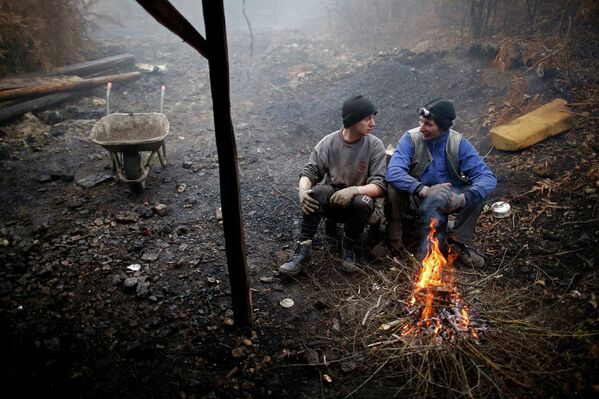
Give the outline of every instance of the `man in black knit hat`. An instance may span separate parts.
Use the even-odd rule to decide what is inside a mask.
[[[298,275],[309,260],[312,241],[322,217],[327,218],[327,230],[336,229],[336,222],[344,223],[341,257],[341,270],[350,273],[356,272],[354,244],[360,236],[374,211],[374,199],[386,193],[386,184],[384,180],[386,155],[382,141],[370,134],[375,125],[374,117],[377,112],[373,104],[363,96],[357,95],[346,100],[342,107],[343,128],[324,137],[312,151],[309,161],[301,171],[299,183],[299,201],[303,214],[299,242],[292,257],[278,269],[281,274],[292,276]]]
[[[420,226],[428,226],[431,218],[437,219],[441,245],[449,244],[462,263],[476,267],[482,267],[486,261],[469,246],[473,238],[477,219],[482,209],[485,198],[496,188],[496,178],[472,144],[457,131],[450,129],[456,116],[453,102],[443,99],[437,99],[418,109],[421,126],[410,130],[402,136],[390,161],[386,174],[386,180],[389,184],[386,211],[388,223],[386,233],[389,246],[393,249],[401,248],[404,217],[409,212],[419,213]],[[448,228],[448,214],[456,214],[455,223]],[[443,242],[447,235],[447,243]]]

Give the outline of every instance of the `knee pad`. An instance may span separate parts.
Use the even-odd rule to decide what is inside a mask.
[[[375,203],[374,199],[366,195],[359,194],[353,197],[352,201],[349,206],[358,214],[360,219],[365,223],[367,222],[373,212],[375,207]]]

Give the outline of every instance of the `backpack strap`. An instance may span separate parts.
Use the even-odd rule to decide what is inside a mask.
[[[432,161],[432,156],[426,145],[418,128],[415,128],[408,131],[414,148],[414,152],[410,166],[409,173],[412,177],[419,179]]]

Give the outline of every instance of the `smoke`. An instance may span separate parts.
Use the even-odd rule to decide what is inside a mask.
[[[459,195],[459,190],[447,187],[433,192],[426,197],[421,203],[419,207],[420,219],[418,226],[421,234],[420,245],[418,254],[421,258],[426,254],[427,246],[427,242],[426,238],[430,232],[430,221],[435,218],[436,222],[436,236],[439,241],[441,251],[445,253],[447,249],[446,240],[447,236],[448,220],[449,214],[446,209],[451,195]]]

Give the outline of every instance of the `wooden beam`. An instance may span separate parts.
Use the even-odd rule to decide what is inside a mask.
[[[249,326],[252,322],[252,303],[248,269],[246,260],[242,216],[236,146],[234,132],[230,112],[230,96],[228,55],[224,6],[222,0],[202,0],[206,34],[206,39],[210,47],[209,70],[213,107],[217,153],[218,152],[222,214],[232,300],[235,321],[238,326]]]
[[[77,94],[77,92],[68,92],[62,93],[53,94],[41,97],[28,101],[8,106],[0,109],[0,123],[13,119],[27,112],[41,110],[64,101]]]
[[[168,29],[177,35],[200,53],[203,57],[208,58],[208,46],[205,39],[202,36],[184,16],[180,14],[178,10],[167,0],[136,0],[142,7],[160,23]]]
[[[36,96],[58,92],[84,89],[112,82],[138,79],[143,75],[139,72],[128,72],[130,73],[117,74],[85,79],[71,77],[68,79],[50,79],[46,81],[42,79],[38,81],[38,85],[33,86],[16,88],[12,89],[0,90],[0,101],[5,101],[19,98]]]
[[[91,74],[110,69],[135,64],[135,56],[131,54],[122,54],[91,61],[68,65],[41,72],[34,72],[10,77],[0,80],[0,82],[9,81],[16,79],[30,78],[51,76],[60,75],[72,75],[87,76]]]

